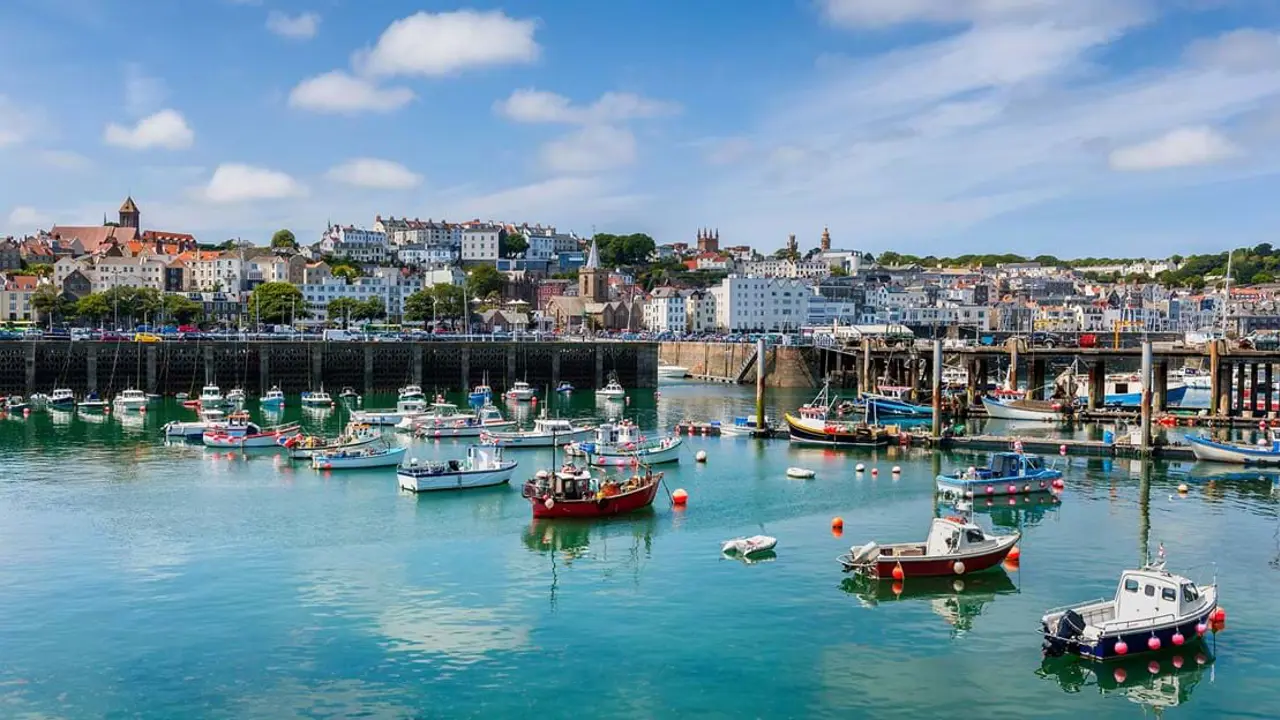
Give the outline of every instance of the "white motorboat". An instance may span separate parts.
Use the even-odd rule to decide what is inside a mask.
[[[1052,609],[1041,618],[1045,655],[1055,656],[1070,654],[1093,660],[1111,660],[1130,655],[1173,648],[1196,641],[1206,633],[1211,622],[1219,621],[1217,583],[1199,586],[1185,577],[1168,572],[1161,561],[1142,568],[1124,571],[1113,597]]]
[[[465,427],[468,422],[476,420],[478,415],[460,411],[457,405],[438,398],[428,408],[423,401],[406,400],[398,403],[398,410],[403,407],[415,408],[421,406],[420,410],[404,412],[399,415],[400,419],[392,423],[398,430],[411,432],[420,426],[445,427]],[[493,418],[493,413],[485,413],[489,418]]]
[[[312,392],[303,392],[301,395],[301,404],[305,407],[332,407],[334,403],[330,395],[322,388],[318,391]]]
[[[724,436],[743,436],[752,435],[762,430],[757,423],[757,418],[754,414],[750,416],[739,416],[734,418],[731,424],[720,423],[720,434]],[[767,431],[775,425],[774,420],[766,416],[763,430]]]
[[[476,415],[457,413],[451,415],[440,415],[433,413],[417,417],[407,418],[395,426],[398,430],[411,429],[417,438],[443,438],[476,437],[487,431],[512,429],[517,424],[512,420],[506,420],[499,409],[492,405],[485,405],[478,410]]]
[[[382,433],[378,428],[366,424],[351,422],[341,435],[333,439],[323,437],[298,434],[278,439],[278,443],[287,449],[291,460],[309,459],[316,454],[352,449],[370,445],[382,439]]]
[[[756,554],[772,551],[777,546],[777,539],[771,536],[757,535],[749,537],[738,538],[727,541],[722,545],[722,553],[728,556],[735,557],[748,558]]]
[[[605,387],[596,390],[595,393],[598,398],[603,398],[613,400],[620,400],[626,398],[626,392],[622,385],[617,380],[616,375],[611,375],[609,380]]]
[[[296,434],[300,426],[296,423],[265,428],[259,428],[248,424],[254,428],[241,431],[235,426],[208,429],[202,436],[203,444],[208,447],[241,449],[264,448],[276,448],[281,446],[280,440]]]
[[[616,424],[605,423],[596,428],[594,439],[572,443],[565,451],[572,455],[585,455],[588,459],[588,464],[597,467],[619,467],[642,464],[648,465],[679,461],[679,453],[683,440],[679,435],[645,437],[634,423],[623,421]]]
[[[270,390],[261,398],[260,403],[263,407],[274,409],[282,408],[285,404],[285,395],[278,386],[272,386]]]
[[[236,387],[226,393],[225,400],[227,403],[238,404],[244,403],[246,399],[246,393],[242,388]]]
[[[90,391],[76,406],[79,411],[94,414],[98,414],[107,412],[110,406],[107,402],[103,400],[97,391]]]
[[[163,434],[168,439],[191,439],[200,440],[207,431],[213,428],[226,425],[224,412],[217,409],[211,409],[200,412],[200,421],[172,421],[163,426]]]
[[[522,401],[532,400],[536,394],[535,389],[526,382],[522,381],[515,381],[506,394],[506,397],[511,400]]]
[[[42,393],[34,393],[28,397],[27,400],[32,410],[36,410],[38,411],[48,409],[50,397]]]
[[[407,419],[415,418],[427,414],[427,402],[423,399],[403,399],[398,401],[395,409],[368,409],[352,413],[352,419],[356,421],[376,425],[396,426]]]
[[[678,379],[687,377],[690,374],[688,368],[677,365],[659,365],[657,368],[657,377],[661,378]]]
[[[135,389],[126,389],[116,396],[113,400],[113,404],[117,410],[134,411],[145,409],[149,402],[145,392]]]
[[[815,471],[806,468],[794,467],[789,467],[786,471],[786,475],[791,478],[800,479],[810,479],[815,477]]]
[[[67,388],[58,388],[53,390],[49,397],[48,404],[49,408],[57,410],[73,410],[76,404],[74,394],[72,390]]]
[[[1237,464],[1256,465],[1280,465],[1280,429],[1271,428],[1265,439],[1261,440],[1255,445],[1215,440],[1206,435],[1195,436],[1187,435],[1183,439],[1191,445],[1191,449],[1198,460]]]
[[[1103,404],[1110,407],[1135,407],[1140,405],[1143,391],[1143,384],[1139,375],[1132,373],[1116,373],[1105,376]],[[1165,394],[1165,404],[1170,405],[1180,405],[1188,389],[1186,385],[1170,382],[1167,386]],[[1090,387],[1088,383],[1082,383],[1077,386],[1077,397],[1084,399],[1088,399]]]
[[[1002,402],[985,396],[980,399],[990,419],[1056,421],[1063,418],[1065,408],[1071,408],[1071,401],[1040,401],[1021,398]]]
[[[311,459],[313,468],[324,470],[357,469],[398,466],[406,451],[405,447],[385,447],[383,448],[358,448],[351,450],[339,450],[312,455]]]
[[[1180,378],[1182,384],[1191,389],[1202,389],[1206,390],[1211,389],[1211,378],[1209,372],[1194,367],[1186,366],[1178,374],[1170,373],[1174,378]]]
[[[198,401],[201,408],[222,407],[225,403],[225,399],[222,394],[220,388],[216,385],[207,385],[202,388]]]
[[[420,385],[411,384],[403,387],[398,390],[398,400],[425,400],[425,394]]]
[[[31,404],[20,395],[10,395],[4,399],[4,411],[9,414],[14,415],[20,415],[31,409]]]
[[[466,457],[462,460],[449,460],[445,462],[429,462],[421,463],[413,457],[407,465],[401,465],[397,471],[399,487],[414,492],[464,489],[489,487],[508,483],[518,462],[503,460],[501,448],[482,448],[473,446],[468,448]]]
[[[480,436],[481,443],[501,447],[525,448],[530,447],[552,447],[588,437],[592,434],[594,428],[587,426],[576,426],[570,421],[565,419],[541,417],[536,419],[532,430],[526,430],[510,432],[495,432],[485,431]]]

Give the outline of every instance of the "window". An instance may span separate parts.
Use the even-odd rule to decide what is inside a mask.
[[[1182,586],[1183,596],[1183,601],[1187,603],[1192,603],[1199,599],[1198,589],[1192,584],[1189,583]]]
[[[1166,587],[1161,589],[1161,596],[1162,600],[1173,602],[1177,600],[1177,593],[1175,589]]]
[[[1139,587],[1139,583],[1133,579],[1126,579],[1124,582],[1124,589],[1129,592],[1137,592]]]
[[[1144,595],[1148,597],[1154,597],[1155,593],[1155,587],[1149,584],[1144,587]]]

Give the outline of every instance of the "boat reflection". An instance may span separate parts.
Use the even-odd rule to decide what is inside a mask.
[[[589,522],[580,520],[533,520],[522,534],[522,542],[528,550],[549,558],[549,602],[552,610],[556,609],[560,585],[560,562],[569,570],[577,563],[587,563],[586,567],[600,566],[602,572],[612,575],[619,571],[630,573],[633,583],[638,585],[640,570],[644,562],[651,557],[653,536],[657,523],[656,516],[651,512]],[[621,544],[621,554],[617,555],[617,544]]]
[[[1048,513],[1057,511],[1061,504],[1059,496],[1053,493],[1033,493],[1028,495],[1012,496],[988,499],[981,498],[970,501],[952,502],[938,501],[938,513],[944,515],[952,511],[968,514],[979,514],[989,516],[993,528],[1016,530],[1038,525],[1043,521]]]
[[[1004,571],[970,575],[964,578],[940,577],[918,577],[892,582],[867,578],[862,576],[846,577],[840,586],[843,591],[856,597],[865,607],[875,607],[882,603],[915,600],[927,600],[933,611],[959,632],[970,630],[974,621],[997,596],[1018,593],[1018,588]]]
[[[1039,677],[1054,680],[1065,693],[1077,693],[1088,687],[1096,687],[1101,695],[1122,694],[1130,701],[1151,708],[1158,713],[1165,708],[1177,706],[1188,702],[1194,689],[1208,673],[1208,680],[1212,682],[1214,657],[1207,646],[1191,650],[1096,663],[1069,657],[1046,658],[1036,673]]]

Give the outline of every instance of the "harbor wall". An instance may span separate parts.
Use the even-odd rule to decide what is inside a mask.
[[[252,394],[264,392],[275,384],[288,394],[324,387],[334,392],[348,385],[363,393],[394,392],[404,384],[415,383],[430,391],[462,391],[486,380],[500,393],[517,380],[524,380],[543,391],[566,380],[583,390],[602,386],[614,372],[628,389],[657,387],[658,346],[654,343],[618,342],[396,342],[390,343],[251,341],[170,342],[156,343],[71,341],[0,342],[0,395],[49,392],[56,387],[67,387],[79,394],[94,390],[109,396],[129,387],[160,393],[198,393],[202,384],[215,383],[225,388],[240,386]]]
[[[755,383],[756,364],[752,360],[755,354],[755,345],[743,343],[688,342],[661,342],[657,353],[661,364],[686,367],[694,378],[725,382]],[[770,387],[791,388],[816,387],[818,374],[814,354],[811,348],[794,346],[775,346],[766,349],[766,385]]]

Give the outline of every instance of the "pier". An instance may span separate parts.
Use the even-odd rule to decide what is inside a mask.
[[[237,386],[261,395],[274,385],[291,394],[324,387],[334,391],[347,385],[362,393],[392,393],[408,383],[421,385],[429,391],[464,391],[486,380],[499,393],[519,379],[539,388],[554,387],[564,380],[582,389],[602,387],[613,372],[627,389],[657,387],[658,345],[644,342],[454,342],[370,342],[214,341],[171,341],[155,343],[74,341],[0,342],[0,394],[29,394],[66,386],[79,395],[94,390],[109,396],[130,387],[154,393],[198,392],[203,384],[214,383],[226,388]]]

